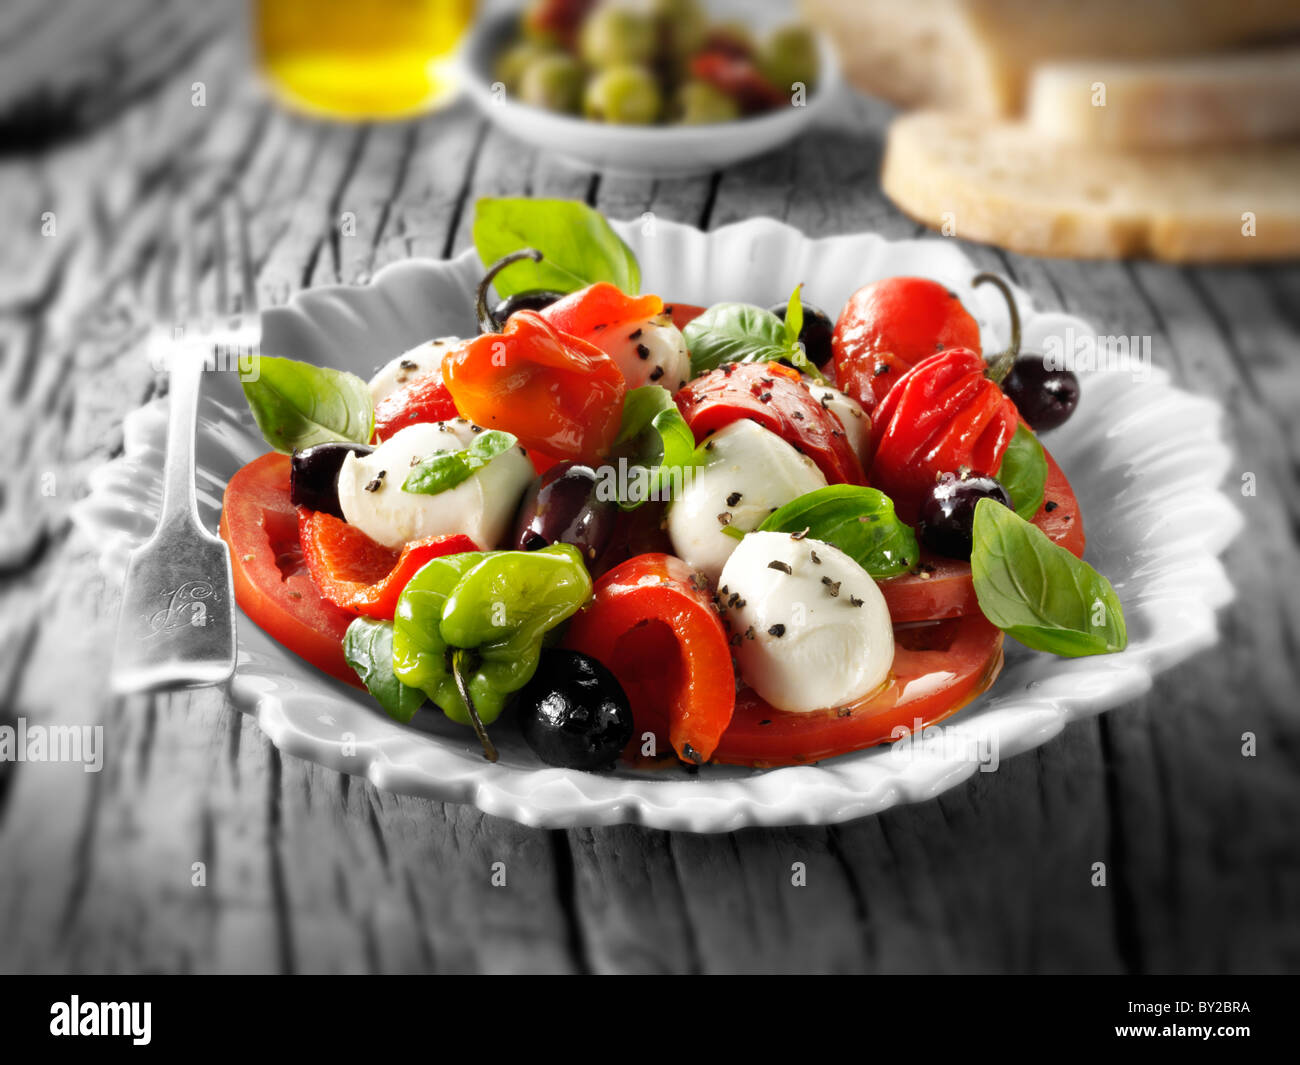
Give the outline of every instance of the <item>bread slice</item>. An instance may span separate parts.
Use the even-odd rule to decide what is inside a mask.
[[[949,235],[992,243],[1029,254],[1086,258],[1149,256],[1170,261],[1247,261],[1300,256],[1300,143],[1160,151],[1102,150],[1047,141],[1025,123],[993,122],[973,117],[924,110],[898,118],[889,128],[881,181],[885,191],[906,214]]]
[[[1022,113],[1026,86],[1032,69],[1048,61],[1097,58],[1130,59],[1191,55],[1260,42],[1300,30],[1300,4],[1293,0],[951,0],[801,0],[803,15],[836,41],[849,80],[862,90],[904,106],[929,106],[1008,116]]]
[[[1201,57],[1128,61],[1078,61],[1049,63],[1032,71],[1027,88],[1026,117],[1032,129],[1046,137],[1083,144],[1144,148],[1243,143],[1300,137],[1300,45]]]

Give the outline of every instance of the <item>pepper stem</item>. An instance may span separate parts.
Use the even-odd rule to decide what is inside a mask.
[[[496,319],[488,305],[487,291],[495,278],[505,267],[527,258],[535,263],[543,260],[543,253],[537,249],[525,248],[502,257],[490,266],[478,286],[476,298],[476,314],[479,327],[481,333],[493,333],[501,331],[501,324]]]
[[[1001,278],[991,273],[984,272],[977,275],[972,281],[972,286],[976,287],[985,282],[991,282],[998,288],[1006,301],[1011,327],[1011,335],[1009,347],[990,362],[985,375],[996,384],[1000,384],[1010,372],[1019,356],[1021,340],[1021,324],[1014,297],[1007,283]]]
[[[456,649],[451,654],[451,671],[458,691],[467,708],[475,732],[482,746],[486,760],[496,762],[499,756],[477,711],[468,687],[468,676],[473,667],[469,663],[472,652],[465,649]]]

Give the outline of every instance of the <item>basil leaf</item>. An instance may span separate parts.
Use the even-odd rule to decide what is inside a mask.
[[[264,356],[259,359],[259,377],[242,383],[245,396],[257,425],[270,447],[285,453],[326,442],[369,443],[373,430],[373,404],[367,383],[354,374],[284,358]]]
[[[1051,541],[1041,530],[994,500],[982,499],[976,505],[973,529],[972,576],[980,609],[993,624],[1028,647],[1067,657],[1075,657],[1120,651],[1128,644],[1122,606],[1109,581],[1067,550]]]
[[[784,320],[787,344],[793,347],[797,345],[803,322],[803,314],[800,294],[802,287],[802,282],[793,291],[787,303],[786,314]]]
[[[684,482],[686,470],[703,464],[698,456],[693,434],[674,402],[671,393],[660,385],[650,385],[630,390],[625,396],[622,422],[610,455],[612,462],[622,460],[633,475],[617,494],[619,506],[626,510],[634,509],[650,499],[661,499],[666,481],[671,488]]]
[[[691,357],[691,376],[697,376],[725,363],[785,361],[820,381],[826,380],[808,358],[797,338],[798,329],[791,333],[789,326],[790,307],[796,308],[795,317],[801,329],[802,312],[797,287],[791,298],[785,323],[771,312],[759,307],[742,303],[726,303],[714,305],[687,325],[682,332]]]
[[[424,692],[401,683],[394,672],[393,653],[393,622],[358,617],[350,623],[345,635],[344,644],[345,658],[369,691],[389,716],[402,723],[408,723],[425,700]]]
[[[502,298],[531,289],[549,289],[567,293],[601,281],[612,283],[628,295],[636,295],[640,288],[640,269],[635,255],[597,211],[578,201],[518,198],[483,199],[477,201],[473,226],[473,241],[485,268],[509,253],[532,247],[544,254],[541,263],[522,261],[508,266],[493,281]]]
[[[913,568],[919,560],[919,549],[913,529],[896,517],[892,500],[877,489],[852,485],[833,485],[804,494],[770,514],[757,528],[761,531],[800,532],[807,530],[807,537],[829,543],[848,554],[874,578],[882,579],[898,575]]]
[[[723,303],[712,306],[688,324],[683,333],[691,358],[691,374],[697,376],[728,362],[774,361],[788,356],[789,348],[787,344],[784,324],[771,312],[752,305],[741,303]]]
[[[1012,438],[996,476],[1010,496],[1016,513],[1027,521],[1031,520],[1041,507],[1043,502],[1047,472],[1047,464],[1043,448],[1034,433],[1021,422]]]
[[[517,439],[513,434],[498,430],[489,430],[482,433],[466,448],[456,451],[440,452],[423,461],[412,469],[403,483],[403,490],[412,493],[432,495],[446,491],[464,482],[474,473],[488,465],[491,461],[517,444]]]

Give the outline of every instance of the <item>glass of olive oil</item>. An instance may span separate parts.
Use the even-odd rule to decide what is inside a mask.
[[[253,31],[260,64],[274,91],[289,107],[341,119],[377,119],[409,117],[438,107],[451,99],[456,90],[455,61],[457,49],[474,15],[475,0],[254,0]]]

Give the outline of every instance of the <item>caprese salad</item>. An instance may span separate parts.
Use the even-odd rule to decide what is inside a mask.
[[[802,285],[781,305],[688,306],[642,292],[637,258],[600,215],[579,202],[496,199],[477,203],[473,237],[487,271],[477,293],[477,336],[434,338],[382,365],[368,382],[348,372],[267,356],[244,389],[254,419],[273,450],[236,472],[226,488],[220,531],[232,550],[237,598],[246,614],[280,643],[337,679],[365,688],[396,721],[436,712],[472,728],[491,760],[498,717],[513,717],[536,755],[549,764],[594,771],[616,763],[725,763],[762,767],[807,763],[875,745],[951,715],[993,685],[1001,667],[1004,634],[1042,652],[1074,657],[1123,650],[1128,636],[1112,585],[1083,560],[1084,522],[1067,479],[1037,437],[1068,419],[1080,397],[1076,378],[1019,349],[1019,316],[1004,281],[980,274],[1006,296],[1013,337],[1006,352],[983,353],[977,324],[952,291],[925,277],[886,277],[861,287],[833,319],[803,300]]]

